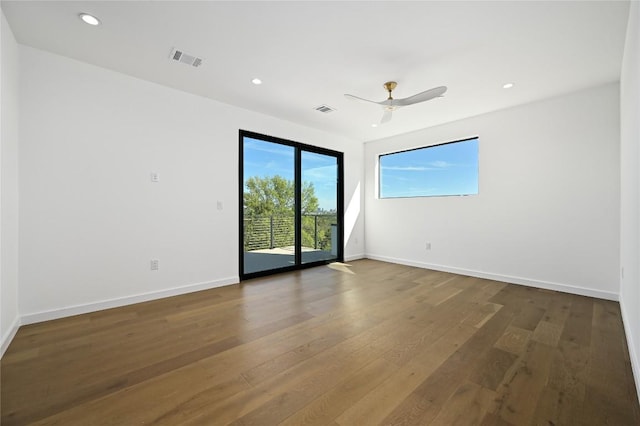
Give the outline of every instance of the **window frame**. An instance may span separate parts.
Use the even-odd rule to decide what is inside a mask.
[[[241,281],[285,272],[299,270],[331,263],[344,261],[344,153],[330,149],[242,129],[238,130],[239,149],[238,186],[239,192],[238,207],[239,276]],[[244,138],[249,138],[291,147],[294,149],[294,165],[295,199],[296,208],[295,215],[295,263],[290,266],[253,272],[245,272],[244,249],[244,167]],[[337,244],[337,257],[334,259],[309,262],[303,262],[301,250],[302,241],[301,232],[302,225],[299,206],[301,205],[302,159],[302,152],[307,152],[330,156],[336,158],[338,170],[336,194],[336,207],[338,227]]]

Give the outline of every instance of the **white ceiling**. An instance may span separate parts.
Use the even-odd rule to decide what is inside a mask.
[[[459,2],[341,1],[301,2],[139,1],[2,1],[2,8],[18,42],[188,92],[366,142],[588,87],[619,80],[629,3],[612,1]],[[343,94],[348,93],[374,100],[386,99],[382,84],[390,79],[400,83],[393,96],[403,98],[439,85],[449,86],[445,97],[407,107],[395,113],[391,122],[372,129],[383,113],[379,106],[346,99]],[[168,60],[173,46],[205,59],[199,69]],[[103,23],[98,27],[87,26],[77,17],[80,12],[94,13]],[[338,109],[326,115],[313,109],[322,103]],[[250,83],[254,76],[264,81],[260,87]],[[514,81],[515,87],[506,91],[502,85]]]

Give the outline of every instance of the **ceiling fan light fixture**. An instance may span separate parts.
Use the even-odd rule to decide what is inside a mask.
[[[101,21],[96,17],[90,14],[86,13],[81,13],[77,16],[84,22],[89,25],[96,26],[100,25]]]
[[[393,81],[387,81],[383,86],[388,94],[387,99],[378,102],[352,95],[346,93],[344,96],[350,99],[376,104],[382,107],[383,111],[383,115],[380,124],[384,124],[391,120],[392,113],[398,109],[407,106],[427,101],[442,96],[447,90],[447,86],[441,86],[430,89],[402,99],[396,99],[392,97],[392,91],[396,88],[397,83]]]

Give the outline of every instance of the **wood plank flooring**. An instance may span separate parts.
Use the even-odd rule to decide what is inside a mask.
[[[321,425],[640,425],[640,413],[618,303],[369,260],[360,260],[250,281],[242,284],[22,327],[1,361],[1,424],[8,425]]]

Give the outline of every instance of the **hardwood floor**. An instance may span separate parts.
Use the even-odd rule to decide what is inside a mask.
[[[368,260],[360,260],[347,265],[333,265],[251,281],[242,284],[22,327],[1,361],[1,425],[219,425],[378,425],[640,425],[640,413],[618,303]]]

